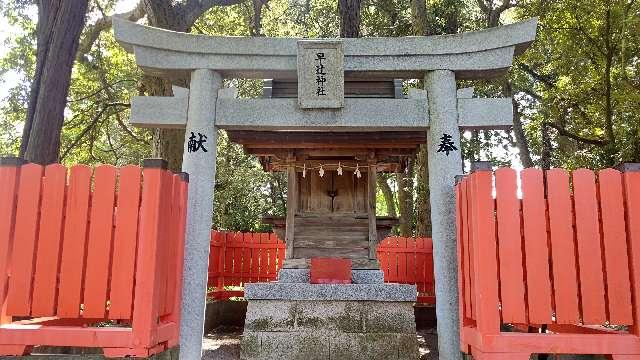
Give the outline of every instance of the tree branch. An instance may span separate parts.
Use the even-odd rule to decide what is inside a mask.
[[[550,88],[554,88],[556,84],[555,83],[556,81],[555,76],[544,74],[539,73],[532,68],[528,65],[523,63],[518,63],[518,68],[522,70],[533,78],[537,81],[541,82]]]
[[[601,146],[607,145],[609,141],[597,139],[586,138],[582,136],[572,133],[558,124],[551,122],[543,122],[543,126],[548,126],[553,128],[557,130],[559,135],[567,137],[580,142],[592,145]]]
[[[509,9],[517,6],[517,4],[514,0],[514,2],[511,2],[511,0],[503,0],[502,4],[496,9],[497,13],[500,14]]]
[[[229,6],[241,3],[246,0],[189,0],[184,3],[180,5],[180,10],[184,17],[186,24],[190,27],[194,24],[198,17],[200,17],[203,13],[209,9],[214,6]]]
[[[92,120],[74,140],[67,148],[64,152],[60,157],[60,161],[66,158],[71,151],[80,143],[84,136],[88,134],[98,123],[105,112],[111,107],[117,106],[130,107],[130,104],[120,103],[106,103],[102,108],[93,118]]]
[[[129,21],[135,22],[145,16],[146,12],[143,5],[143,1],[139,1],[135,8],[129,12],[108,16],[104,16],[96,21],[93,25],[88,26],[84,36],[79,45],[76,57],[77,61],[82,62],[87,62],[86,55],[91,49],[93,45],[103,31],[111,28],[112,24],[112,20],[114,16],[121,17]]]
[[[480,8],[483,13],[488,14],[490,11],[489,7],[487,5],[484,0],[477,0],[477,2]]]

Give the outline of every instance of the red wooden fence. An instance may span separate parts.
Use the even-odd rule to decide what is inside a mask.
[[[504,168],[495,172],[495,199],[492,195],[492,171],[477,171],[466,177],[456,186],[458,213],[458,247],[461,335],[462,351],[472,353],[476,359],[528,359],[531,353],[600,354],[610,355],[615,359],[640,359],[640,329],[638,325],[640,310],[640,172],[621,172],[609,169],[597,172],[581,169],[570,174],[560,169],[546,171],[527,169],[520,173],[522,198],[517,198],[516,171]],[[614,331],[603,324],[629,325],[630,331]],[[515,332],[500,332],[503,324],[511,324]],[[526,333],[533,328],[541,333]]]
[[[381,269],[384,273],[385,282],[394,283],[417,284],[418,297],[417,302],[431,305],[435,304],[435,287],[433,263],[433,253],[432,240],[429,238],[418,238],[388,237],[380,242],[377,249],[377,254],[380,264]]]
[[[211,238],[208,277],[209,287],[215,288],[208,295],[216,299],[225,299],[236,296],[243,296],[243,291],[225,289],[225,287],[240,287],[246,283],[275,281],[277,277],[277,271],[281,268],[285,252],[285,244],[272,233],[248,233],[212,231]]]
[[[23,164],[17,158],[2,158],[0,162],[0,300],[3,306],[0,320],[0,355],[20,355],[29,353],[33,345],[102,347],[106,356],[148,356],[178,344],[182,272],[182,257],[186,209],[187,185],[186,177],[166,171],[166,164],[157,160],[146,161],[143,170],[136,166],[115,167],[106,165],[93,169],[80,165],[68,170],[60,164],[49,165]],[[118,327],[96,327],[92,324],[111,320],[118,323]]]
[[[212,231],[209,264],[209,278],[208,283],[213,289],[208,296],[220,300],[243,295],[243,290],[231,290],[224,287],[240,287],[247,283],[254,282],[275,281],[277,277],[277,272],[281,267],[284,260],[286,245],[272,233],[244,233]],[[431,238],[414,238],[391,237],[382,241],[378,248],[378,257],[387,282],[416,284],[418,288],[418,302],[428,304],[435,304],[432,250]]]

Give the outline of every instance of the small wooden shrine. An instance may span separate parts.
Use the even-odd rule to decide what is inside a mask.
[[[398,218],[376,215],[376,191],[377,173],[405,171],[408,160],[416,154],[420,144],[426,143],[426,133],[422,131],[383,131],[342,132],[312,131],[258,131],[232,130],[227,132],[231,140],[243,145],[247,152],[257,155],[266,171],[282,171],[288,173],[287,217],[265,217],[262,221],[273,225],[276,233],[287,242],[287,257],[284,268],[306,268],[311,257],[335,257],[352,259],[353,269],[379,269],[375,254],[378,242],[388,235],[392,227],[398,223]],[[402,97],[401,81],[347,81],[345,83],[345,97]],[[268,97],[296,97],[296,82],[271,81],[266,84],[264,93]]]

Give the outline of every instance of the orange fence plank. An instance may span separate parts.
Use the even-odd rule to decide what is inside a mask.
[[[115,222],[110,292],[109,298],[110,302],[109,319],[130,319],[133,299],[133,289],[135,270],[135,260],[137,241],[140,200],[141,172],[139,166],[127,166],[120,169],[119,184]]]
[[[263,281],[268,281],[269,276],[268,271],[268,257],[269,259],[268,249],[263,248],[261,253],[260,262],[260,279]],[[261,232],[260,237],[260,243],[263,244],[269,243],[269,235]]]
[[[159,241],[162,236],[160,223],[163,219],[161,214],[162,199],[164,192],[164,187],[171,185],[166,183],[165,170],[160,167],[143,167],[143,182],[140,215],[140,226],[135,279],[136,277],[133,318],[132,320],[133,342],[145,347],[155,343],[155,334],[154,329],[158,321],[159,307],[159,294],[158,247],[162,246]]]
[[[524,240],[527,286],[527,298],[529,319],[529,323],[545,324],[552,322],[552,293],[550,280],[548,240],[546,210],[544,191],[543,174],[541,170],[530,168],[522,171],[521,176],[523,198],[522,199]]]
[[[607,169],[598,172],[598,187],[601,212],[603,244],[606,275],[609,322],[613,324],[633,324],[629,274],[629,266],[626,239],[622,182],[622,175],[618,170]]]
[[[226,239],[226,233],[217,232],[216,235],[216,243],[215,250],[218,254],[216,259],[215,276],[216,276],[215,280],[216,282],[214,286],[221,288],[224,286],[223,272],[224,268],[224,246]]]
[[[579,169],[573,172],[575,220],[579,266],[580,285],[583,317],[584,324],[602,324],[606,321],[604,296],[605,290],[602,270],[603,268],[600,241],[600,231],[597,200],[596,195],[595,175],[591,170]]]
[[[15,222],[17,195],[17,185],[19,182],[19,175],[21,166],[10,164],[2,164],[0,167],[0,193],[0,306],[4,307],[6,297],[8,281],[8,274],[13,246],[13,230]],[[0,319],[1,323],[6,319]]]
[[[283,241],[277,238],[277,235],[276,238],[279,244],[278,249],[278,259],[277,268],[278,270],[282,268],[285,257],[285,249],[286,249]]]
[[[255,282],[259,281],[259,273],[260,267],[259,269],[260,251],[261,251],[259,247],[254,247],[252,246],[251,250],[250,279],[251,282]],[[249,239],[251,244],[259,244],[260,238],[258,234],[252,233]]]
[[[219,249],[220,255],[218,259],[218,269],[219,273],[218,278],[218,287],[220,288],[224,287],[225,283],[224,272],[225,267],[226,245],[227,233],[220,233],[220,245]]]
[[[399,282],[399,275],[397,253],[389,251],[388,262],[388,275],[389,273],[388,280],[386,276],[384,280],[391,282]],[[390,239],[390,243],[394,248],[398,246],[398,237],[393,237]]]
[[[240,269],[241,279],[240,279],[243,284],[249,281],[249,277],[251,258],[251,250],[247,246],[243,246],[240,250],[240,256],[242,260],[241,262]],[[251,233],[243,233],[242,236],[243,245],[250,242],[252,235]]]
[[[186,220],[188,197],[188,175],[184,174],[179,174],[180,182],[179,181],[178,212],[177,233],[178,235],[176,239],[176,260],[174,278],[175,276],[175,281],[173,303],[173,310],[169,319],[176,324],[180,324],[182,296],[183,273],[184,261],[184,253],[186,225]],[[175,327],[174,341],[179,341],[179,325]],[[174,346],[169,341],[168,346]]]
[[[398,280],[401,284],[407,282],[407,253],[401,252],[397,252],[398,270]],[[406,249],[407,247],[407,239],[403,237],[398,237],[397,239],[399,248]]]
[[[416,238],[415,241],[415,247],[416,251],[415,258],[415,267],[416,281],[417,289],[419,293],[423,293],[427,292],[429,280],[428,273],[426,270],[426,264],[425,264],[427,256],[425,252],[425,238]]]
[[[91,183],[91,168],[81,165],[71,167],[70,173],[66,204],[64,236],[60,270],[60,280],[57,309],[57,316],[62,317],[75,317],[79,315],[81,299],[81,286],[85,256],[85,251]]]
[[[631,284],[633,304],[633,312],[634,324],[630,330],[635,336],[640,336],[640,328],[639,324],[640,320],[640,171],[633,172],[629,171],[623,174],[624,195],[624,199],[626,207],[626,215],[625,219],[627,224],[626,228],[628,241],[630,262],[631,266]]]
[[[236,286],[240,285],[240,275],[241,266],[240,248],[237,246],[242,244],[242,233],[235,232],[231,233],[232,237],[227,239],[227,248],[231,257],[227,260],[230,260],[228,269],[226,269],[229,282],[230,285]]]
[[[425,239],[425,249],[427,250],[427,254],[425,262],[425,276],[428,280],[426,286],[425,292],[426,292],[432,296],[435,296],[435,288],[434,269],[433,252],[433,248],[432,239],[428,238],[429,239]]]
[[[84,296],[83,300],[84,306],[83,317],[101,318],[106,316],[106,299],[111,253],[111,243],[112,237],[116,179],[117,172],[115,167],[108,165],[103,165],[95,168],[94,173],[94,189],[91,207],[89,238],[87,245],[87,254],[84,284]]]
[[[173,174],[169,171],[163,171],[162,176],[163,186],[162,186],[160,202],[160,215],[159,232],[157,240],[157,265],[156,269],[157,274],[158,298],[158,311],[160,316],[165,315],[164,311],[166,308],[167,293],[168,271],[170,264],[168,258],[171,251],[172,257],[175,253],[172,248],[175,238],[170,237],[171,228],[171,224],[177,220],[171,216],[173,181]]]
[[[168,190],[169,201],[166,221],[168,225],[166,241],[167,241],[167,247],[165,255],[166,268],[165,281],[165,287],[163,296],[164,300],[160,309],[160,314],[165,315],[170,314],[173,309],[173,300],[175,293],[175,275],[178,250],[176,246],[179,237],[178,230],[180,219],[179,211],[180,191],[180,180],[179,175],[170,174],[170,186]]]
[[[458,274],[458,291],[459,301],[458,305],[459,321],[459,328],[461,332],[464,327],[464,324],[467,317],[465,301],[467,289],[464,288],[464,279],[465,275],[464,270],[464,260],[463,251],[464,247],[463,240],[463,234],[466,230],[462,218],[462,203],[461,186],[459,182],[455,185],[456,197],[456,207],[457,253],[458,264],[457,268]],[[465,345],[461,342],[460,347],[461,351],[465,351]]]
[[[37,253],[36,267],[34,279],[33,299],[31,312],[32,316],[51,316],[55,314],[55,303],[59,258],[61,249],[64,201],[66,186],[66,168],[59,164],[52,164],[45,167],[45,176],[43,180],[43,187],[40,224]]]
[[[500,278],[500,287],[502,310],[502,320],[506,323],[526,323],[526,310],[522,248],[520,202],[517,196],[517,178],[515,170],[508,168],[502,168],[495,171],[496,207]]]
[[[15,241],[13,245],[12,260],[9,283],[7,305],[7,314],[17,316],[28,316],[30,312],[32,281],[34,266],[36,242],[38,231],[39,210],[43,167],[36,164],[27,164],[22,166],[20,179],[18,187],[18,201],[15,224]]]
[[[230,246],[233,241],[236,234],[234,233],[226,233],[224,247],[224,263],[223,274],[224,286],[230,286],[235,285],[233,275],[233,271],[234,257],[233,248]]]
[[[473,260],[473,238],[472,209],[470,205],[471,199],[471,183],[470,178],[466,178],[461,182],[463,201],[463,220],[466,224],[465,243],[466,250],[464,251],[465,261],[465,270],[466,274],[465,281],[467,291],[465,295],[469,297],[465,301],[467,309],[467,313],[470,317],[475,319],[474,314],[476,310],[475,306],[476,306],[474,265]]]
[[[487,334],[500,333],[500,316],[498,310],[499,297],[498,292],[497,248],[496,241],[494,211],[494,201],[492,197],[492,171],[480,171],[474,173],[470,176],[472,217],[473,247],[474,278],[477,310],[475,312],[478,330]]]
[[[553,282],[555,297],[556,323],[561,324],[577,324],[579,321],[578,284],[576,265],[573,223],[573,212],[569,184],[569,174],[563,169],[553,169],[546,172],[547,186],[547,193],[549,213],[550,240],[553,265]]]
[[[270,249],[269,263],[269,267],[270,281],[276,280],[277,278],[277,271],[278,271],[276,263],[277,261],[277,247],[274,247]],[[278,242],[277,236],[273,233],[268,233],[269,238],[269,242],[273,244],[277,244]]]

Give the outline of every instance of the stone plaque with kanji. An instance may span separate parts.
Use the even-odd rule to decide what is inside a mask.
[[[299,40],[298,45],[297,65],[298,81],[298,102],[301,108],[305,109],[322,108],[342,108],[344,104],[344,56],[341,40]]]

